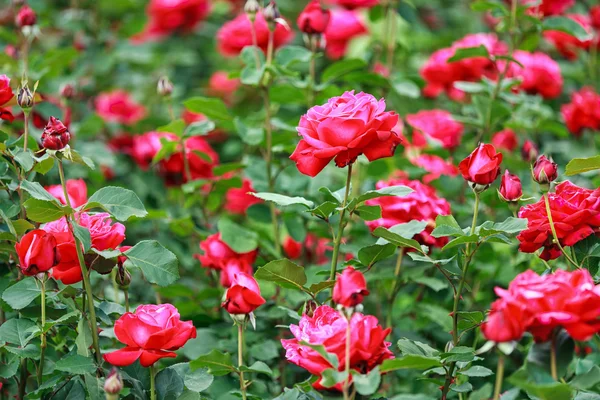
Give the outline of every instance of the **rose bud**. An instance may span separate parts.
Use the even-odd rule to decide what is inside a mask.
[[[37,17],[35,13],[32,8],[26,5],[21,8],[17,14],[15,21],[17,27],[21,28],[25,26],[31,26],[36,24]]]
[[[256,15],[260,10],[260,5],[257,0],[247,0],[244,7],[244,11],[245,13],[251,21],[254,21]]]
[[[545,185],[557,179],[558,173],[558,168],[557,164],[548,159],[544,154],[538,158],[534,164],[533,169],[533,178],[538,184]]]
[[[305,303],[304,308],[303,316],[304,315],[305,315],[312,318],[316,309],[318,308],[318,304],[314,301],[313,300],[309,300]]]
[[[459,164],[459,169],[465,180],[471,182],[474,190],[483,191],[497,178],[500,173],[500,165],[503,158],[502,153],[497,152],[493,145],[487,144],[480,144],[474,151]]]
[[[163,76],[158,80],[157,87],[157,92],[160,96],[167,97],[171,95],[173,90],[173,85],[169,78],[165,76]]]
[[[246,273],[241,272],[234,275],[231,287],[226,291],[226,299],[221,306],[229,313],[233,315],[246,314],[250,314],[258,307],[266,302],[264,298],[261,295],[259,286],[255,279],[250,275]]]
[[[57,241],[53,234],[40,229],[29,232],[22,237],[21,241],[15,244],[15,249],[19,259],[19,267],[24,275],[33,276],[48,271],[59,263],[59,254],[57,248]]]
[[[364,276],[361,272],[356,270],[352,267],[347,267],[342,274],[338,274],[333,291],[333,295],[332,297],[334,302],[347,308],[355,307],[363,301],[364,296],[368,296],[369,292],[366,288],[366,281]]]
[[[75,89],[73,85],[69,83],[62,85],[60,89],[60,96],[65,99],[71,99],[74,97],[75,93]]]
[[[500,197],[505,201],[510,202],[515,202],[521,199],[522,195],[523,195],[521,182],[518,176],[511,174],[507,169],[502,177],[499,192]]]
[[[60,150],[67,146],[71,138],[71,135],[66,126],[58,119],[51,116],[42,134],[41,138],[43,147],[49,150]]]
[[[26,86],[20,88],[17,95],[17,102],[22,109],[25,110],[29,110],[34,104],[34,96],[27,85],[24,85]]]
[[[319,0],[312,0],[305,8],[299,16],[297,20],[297,24],[301,32],[308,34],[323,34],[327,28],[330,18],[330,11],[322,8]]]
[[[107,400],[114,400],[118,399],[118,394],[122,391],[123,387],[123,381],[121,376],[117,368],[113,367],[110,373],[106,379],[104,386],[104,390],[107,396],[106,395]]]
[[[264,8],[263,12],[263,16],[266,22],[270,31],[274,31],[276,27],[277,20],[281,18],[281,15],[275,1],[270,1],[268,5]]]
[[[524,143],[521,151],[523,160],[530,162],[533,160],[537,159],[539,152],[537,147],[532,141],[528,140],[527,139]]]

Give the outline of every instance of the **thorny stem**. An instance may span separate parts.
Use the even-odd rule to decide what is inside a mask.
[[[339,256],[339,250],[343,234],[344,226],[344,219],[346,211],[346,207],[349,195],[350,190],[350,186],[352,175],[352,165],[354,164],[349,164],[348,168],[347,175],[346,185],[344,198],[341,207],[340,218],[337,235],[335,235],[334,240],[334,245],[331,263],[330,275],[329,280],[334,282],[337,269],[337,263]]]
[[[399,275],[400,275],[404,252],[401,248],[397,257],[394,274],[394,283],[392,291],[388,303],[388,312],[386,322],[386,327],[391,327],[392,323],[392,314],[394,302],[399,291]]]
[[[547,193],[543,193],[547,215],[554,241],[565,257],[575,268],[580,269],[580,267],[577,262],[574,261],[568,254],[562,246],[558,238],[552,215],[549,201],[549,197]]]
[[[242,396],[242,400],[246,400],[247,397],[246,392],[246,386],[244,378],[244,374],[241,368],[243,365],[243,345],[244,327],[242,323],[236,323],[238,330],[238,368],[240,368],[239,374],[240,384],[240,389]]]
[[[45,327],[46,317],[46,309],[45,305],[46,301],[46,296],[45,289],[46,277],[44,273],[44,276],[39,280],[41,285],[41,327],[42,331],[41,338],[41,345],[40,360],[38,369],[37,374],[38,385],[41,385],[42,381],[43,372],[45,355],[45,350],[47,346],[46,339]]]
[[[501,353],[499,353],[498,363],[497,365],[495,385],[494,394],[493,400],[499,400],[502,387],[503,380],[504,374],[504,355]]]

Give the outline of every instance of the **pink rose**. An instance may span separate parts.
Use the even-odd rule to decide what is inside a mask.
[[[229,78],[228,72],[222,71],[217,71],[212,74],[209,80],[208,88],[209,93],[213,96],[218,97],[222,99],[228,103],[232,100],[235,93],[241,85],[239,78]]]
[[[244,179],[241,188],[231,188],[226,192],[224,209],[233,214],[245,215],[248,208],[255,204],[261,203],[262,200],[248,193],[251,192],[255,192],[249,179]]]
[[[123,90],[116,90],[100,94],[96,99],[95,105],[97,114],[107,122],[116,122],[125,125],[133,125],[142,119],[146,113],[145,107],[139,104],[132,99],[129,93]]]
[[[177,31],[190,32],[203,20],[208,16],[211,6],[209,0],[151,0],[146,10],[149,20],[147,25],[142,33],[135,36],[133,41],[142,42],[149,39],[165,36]]]
[[[332,59],[337,59],[341,58],[345,55],[348,44],[355,37],[368,33],[366,26],[362,23],[358,14],[353,11],[347,10],[342,10],[332,9],[329,23],[325,32],[326,46],[326,52],[328,57]]]
[[[69,179],[66,183],[67,188],[67,192],[71,206],[76,208],[86,203],[87,201],[87,187],[85,181],[82,179]],[[52,185],[45,188],[46,190],[56,198],[63,204],[67,204],[65,199],[63,190],[62,185]]]
[[[522,90],[530,94],[539,94],[545,98],[550,99],[558,97],[562,93],[563,80],[558,63],[544,53],[539,52],[531,53],[517,49],[513,54],[513,58],[519,62],[523,67],[515,63],[510,63],[507,74],[508,78],[518,78],[522,81],[516,90]],[[504,62],[499,62],[499,69],[504,70]]]
[[[415,129],[413,133],[413,145],[421,148],[428,147],[428,142],[432,140],[439,143],[445,148],[451,150],[457,147],[460,143],[464,128],[463,124],[454,120],[448,111],[440,110],[424,110],[415,114],[411,114],[406,116],[407,123]]]
[[[512,129],[507,128],[494,134],[491,141],[492,145],[497,148],[503,150],[507,150],[510,152],[514,151],[518,146],[518,139],[515,133]]]
[[[435,180],[439,179],[442,176],[446,176],[453,177],[457,176],[459,172],[457,167],[450,161],[447,161],[440,157],[435,155],[423,154],[408,159],[414,165],[423,169],[429,173],[424,175],[422,179],[423,183],[428,184]]]

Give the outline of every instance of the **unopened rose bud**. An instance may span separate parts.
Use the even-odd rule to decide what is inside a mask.
[[[62,85],[60,89],[60,96],[65,99],[72,99],[75,95],[75,89],[73,85],[69,83],[65,83],[67,84]]]
[[[15,21],[17,27],[22,28],[22,27],[35,25],[36,21],[37,21],[37,17],[32,8],[26,5],[21,8],[17,14]]]
[[[557,179],[558,173],[558,168],[557,164],[548,159],[546,156],[543,155],[538,158],[533,167],[533,178],[538,184],[543,185],[547,185]]]
[[[34,96],[27,85],[25,83],[25,86],[21,87],[18,92],[17,95],[17,102],[20,107],[24,110],[26,111],[33,107],[34,103]]]
[[[251,21],[254,21],[256,15],[260,10],[260,5],[257,0],[247,0],[244,7],[244,11],[245,13]]]
[[[118,394],[122,391],[123,387],[123,381],[121,376],[117,368],[113,367],[110,373],[106,379],[104,386],[104,390],[107,396],[105,397],[108,399],[118,399]]]
[[[52,150],[61,150],[68,145],[71,138],[71,135],[66,126],[58,119],[54,117],[50,117],[50,119],[43,131],[41,139],[42,141],[42,145],[45,149]]]
[[[521,181],[518,176],[511,174],[507,169],[502,177],[499,192],[501,199],[507,202],[516,202],[521,199],[523,194]]]
[[[304,314],[307,316],[312,318],[314,313],[318,306],[316,302],[312,300],[310,300],[306,302],[304,308]]]
[[[167,97],[171,95],[173,90],[173,85],[169,78],[165,76],[162,76],[158,81],[157,88],[157,92],[160,96]]]
[[[264,8],[263,12],[263,16],[268,26],[270,31],[274,31],[276,27],[277,20],[281,18],[281,15],[275,1],[270,1],[268,5]]]

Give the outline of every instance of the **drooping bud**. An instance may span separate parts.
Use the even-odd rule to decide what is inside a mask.
[[[34,104],[34,96],[30,90],[27,84],[20,88],[17,94],[17,102],[20,107],[25,111],[29,110]]]
[[[35,25],[36,21],[37,21],[37,17],[33,9],[27,5],[24,5],[19,11],[16,16],[15,21],[17,27],[22,28],[22,27]]]
[[[169,78],[165,76],[163,76],[158,80],[157,87],[157,92],[160,96],[167,97],[171,95],[173,90],[173,85]]]
[[[260,11],[260,5],[257,0],[247,0],[244,7],[244,11],[250,21],[254,22],[257,13]]]
[[[532,172],[533,178],[538,184],[543,185],[549,185],[553,181],[557,179],[558,175],[558,165],[550,160],[544,155],[541,155],[536,161],[533,167]]]
[[[123,381],[121,376],[117,368],[113,367],[110,373],[106,379],[104,386],[104,390],[106,394],[106,398],[111,400],[114,399],[118,399],[118,394],[122,391],[123,387]]]
[[[74,86],[70,83],[66,83],[61,86],[60,91],[60,96],[65,99],[72,99],[75,95],[75,90]]]
[[[66,146],[67,146],[71,138],[71,135],[66,126],[58,119],[54,117],[50,117],[50,119],[45,127],[41,138],[42,142],[42,146],[46,149],[51,150],[62,150]]]
[[[281,15],[275,1],[270,1],[268,5],[264,8],[263,12],[263,16],[266,22],[270,31],[274,31],[276,28],[277,20],[281,19]]]

